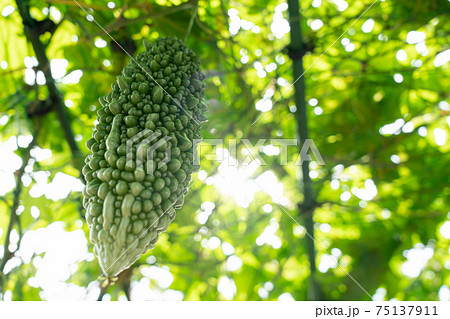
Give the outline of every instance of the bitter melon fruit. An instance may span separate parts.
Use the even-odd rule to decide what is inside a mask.
[[[181,208],[193,172],[198,170],[196,147],[201,137],[201,123],[205,121],[204,85],[198,57],[180,40],[173,38],[161,38],[152,43],[144,41],[146,51],[141,53],[126,66],[108,94],[99,99],[100,107],[92,138],[85,143],[91,153],[86,157],[83,172],[86,181],[83,203],[86,210],[86,220],[90,229],[90,238],[104,274],[110,279],[129,267],[144,253],[155,246],[160,233],[165,232],[176,215],[175,210]]]

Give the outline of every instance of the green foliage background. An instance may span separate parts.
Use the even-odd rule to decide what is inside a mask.
[[[450,219],[449,63],[435,66],[435,57],[449,49],[450,37],[449,2],[445,0],[348,1],[348,8],[341,12],[332,1],[300,0],[301,25],[307,50],[303,58],[307,101],[316,98],[323,114],[314,113],[315,106],[307,105],[309,133],[326,161],[324,166],[311,165],[316,206],[314,213],[317,266],[334,247],[342,252],[338,259],[341,265],[315,275],[323,300],[366,300],[370,298],[345,272],[349,273],[371,296],[382,290],[381,299],[418,300],[438,300],[438,291],[450,283],[449,237],[440,229]],[[88,227],[82,220],[81,192],[71,192],[67,198],[55,201],[44,196],[34,198],[28,193],[36,182],[35,173],[46,170],[50,182],[59,171],[78,178],[82,158],[88,152],[83,143],[91,137],[98,97],[105,95],[129,58],[86,14],[75,1],[26,1],[32,18],[38,21],[52,20],[57,27],[54,33],[46,32],[38,37],[49,60],[64,59],[68,60],[67,73],[80,69],[84,73],[77,85],[57,81],[56,86],[68,107],[62,106],[73,133],[72,149],[67,139],[70,128],[64,125],[46,85],[24,83],[24,58],[37,55],[25,34],[25,30],[16,1],[0,0],[0,10],[11,4],[15,9],[10,15],[0,17],[0,60],[8,63],[0,71],[0,134],[3,142],[14,136],[35,136],[30,146],[20,147],[15,152],[27,165],[31,146],[52,150],[52,157],[16,170],[17,183],[0,201],[1,244],[8,243],[8,225],[13,217],[12,228],[21,236],[61,220],[69,233],[81,228],[88,239]],[[307,300],[310,283],[310,263],[306,251],[307,236],[289,216],[264,192],[258,191],[248,207],[242,207],[204,178],[193,185],[177,218],[155,247],[139,260],[132,269],[121,275],[117,284],[101,291],[95,283],[101,272],[96,260],[82,260],[65,283],[98,291],[94,298],[108,293],[113,300],[125,297],[133,299],[133,287],[138,281],[156,291],[166,291],[157,280],[146,278],[144,269],[150,265],[167,268],[174,277],[169,289],[182,291],[184,300],[225,300],[216,287],[223,276],[232,278],[236,287],[235,300],[276,300],[286,292],[297,300]],[[289,34],[276,39],[271,28],[275,10],[281,2],[277,0],[249,1],[199,0],[197,17],[187,40],[188,46],[202,57],[202,67],[206,75],[209,121],[203,128],[204,139],[238,139],[238,155],[243,147],[241,139],[297,138],[293,90],[287,90],[293,81],[291,60],[288,55]],[[184,37],[196,1],[118,1],[112,10],[106,1],[77,1],[103,27],[132,55],[143,50],[141,40],[169,36]],[[32,286],[29,280],[38,270],[37,263],[20,258],[20,240],[11,253],[7,244],[2,246],[1,297],[8,293],[13,300],[46,300],[41,287]],[[268,165],[257,168],[252,179],[270,169],[284,185],[284,209],[303,226],[303,222],[297,206],[303,199],[296,167],[292,164],[299,150],[289,149],[290,166],[280,165],[279,157],[259,153]],[[408,277],[401,271],[409,250],[422,245],[432,248],[433,253],[417,277]],[[221,248],[211,249],[204,242],[214,236],[234,247],[234,254],[244,262],[236,271],[226,267],[228,257]],[[281,240],[281,248],[255,244],[256,240],[271,223],[278,223],[276,234]],[[238,9],[239,19],[252,22],[259,30],[241,27],[237,34],[230,34],[230,24],[235,23],[228,14],[230,8]],[[377,196],[364,202],[354,195],[356,188],[363,188],[368,178],[377,186]],[[273,108],[252,125],[261,114],[254,106],[269,90],[273,90]],[[425,33],[426,54],[406,42],[410,30]],[[381,135],[380,128],[400,118],[414,129]],[[202,169],[213,178],[217,173],[220,162],[202,160]],[[214,203],[214,209],[204,225],[198,218],[206,201]],[[447,141],[438,146],[434,134],[437,128],[446,131]],[[369,18],[374,20],[373,29],[367,33],[360,29]],[[265,77],[259,77],[255,68],[258,61],[267,69]],[[325,24],[315,31],[310,26],[318,18]],[[40,210],[39,218],[33,218],[30,213],[32,205]],[[406,60],[395,58],[400,50],[407,52]],[[355,46],[353,51],[343,44],[346,37]],[[348,201],[340,195],[347,191],[354,192]],[[273,210],[267,214],[262,208],[271,203]],[[107,42],[105,47],[95,46],[100,38]],[[400,74],[403,80],[397,84],[393,74]],[[24,176],[31,176],[31,183],[23,183]]]

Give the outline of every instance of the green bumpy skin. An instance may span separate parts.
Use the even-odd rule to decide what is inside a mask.
[[[201,72],[199,60],[181,41],[174,38],[161,38],[151,44],[144,41],[146,51],[140,54],[124,68],[122,74],[112,86],[112,92],[99,99],[101,105],[92,138],[85,143],[91,152],[86,158],[83,173],[87,183],[83,191],[84,198],[83,205],[86,210],[86,220],[90,228],[90,240],[94,245],[94,252],[105,275],[112,278],[129,267],[143,254],[154,247],[158,239],[159,234],[165,231],[176,216],[175,210],[181,208],[193,173],[200,168],[194,162],[196,155],[197,141],[201,138],[200,123],[206,121],[204,99],[204,76]],[[153,134],[159,137],[141,144],[133,141],[143,133],[147,136]],[[150,160],[146,151],[165,136],[167,142],[155,149]],[[170,160],[163,165],[158,165],[166,157],[170,151]],[[148,168],[149,161],[153,169],[149,173]]]

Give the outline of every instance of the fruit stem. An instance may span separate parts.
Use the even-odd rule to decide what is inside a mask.
[[[194,21],[198,11],[198,1],[196,1],[194,8],[194,10],[191,16],[187,30],[185,35],[183,39],[184,44],[185,43],[190,33],[194,23]]]

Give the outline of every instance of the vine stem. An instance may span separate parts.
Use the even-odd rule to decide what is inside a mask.
[[[10,252],[9,249],[10,239],[11,233],[14,228],[14,224],[17,222],[19,228],[20,226],[19,221],[16,212],[19,206],[21,191],[22,193],[22,176],[24,175],[25,169],[31,157],[30,151],[36,144],[37,133],[35,133],[33,139],[25,151],[25,155],[23,157],[23,161],[21,167],[14,173],[15,177],[16,187],[13,193],[13,202],[10,208],[10,219],[6,233],[4,245],[3,250],[3,256],[0,263],[0,291],[4,292],[3,291],[3,287],[5,283],[5,275],[3,272],[6,265],[8,261],[14,254],[14,252]]]
[[[301,29],[300,25],[301,19],[300,15],[299,0],[287,0],[288,6],[291,42],[289,47],[290,55],[292,60],[293,74],[295,80],[294,85],[294,92],[295,104],[298,110],[294,113],[297,126],[299,151],[304,143],[308,138],[308,129],[305,94],[305,83],[303,75],[303,56],[305,52],[305,45],[303,41]],[[320,287],[316,278],[316,255],[314,239],[314,223],[313,218],[315,207],[315,200],[312,185],[312,181],[309,175],[309,161],[303,160],[301,167],[301,178],[298,182],[300,191],[303,193],[303,203],[298,205],[299,213],[304,221],[306,230],[310,236],[306,236],[306,246],[310,267],[310,274],[308,292],[306,297],[310,300],[320,300],[321,296]]]
[[[40,40],[40,31],[35,19],[33,19],[29,11],[28,1],[16,0],[17,7],[22,20],[25,35],[27,39],[31,44],[38,60],[38,68],[43,71],[47,86],[50,100],[53,102],[53,109],[57,115],[66,140],[70,148],[73,158],[75,167],[79,169],[80,173],[80,179],[85,182],[83,174],[81,172],[83,165],[82,154],[75,139],[68,111],[64,104],[63,98],[55,83],[51,73],[49,60],[46,51],[46,47]]]
[[[198,1],[196,1],[196,2],[193,9],[194,10],[191,16],[187,30],[185,35],[183,39],[184,44],[185,43],[189,35],[194,24],[195,19],[197,15],[198,9]]]

